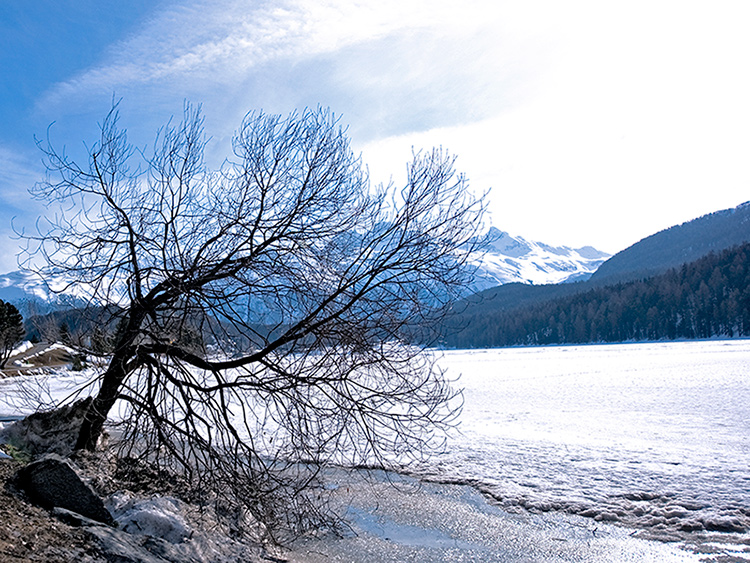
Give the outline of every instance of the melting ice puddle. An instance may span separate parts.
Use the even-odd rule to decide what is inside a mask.
[[[347,514],[347,519],[364,531],[387,541],[396,543],[404,546],[434,548],[454,548],[462,550],[484,550],[485,548],[479,544],[466,542],[450,536],[433,528],[425,528],[413,525],[399,523],[385,516],[365,511],[361,509],[350,508]]]
[[[560,514],[510,514],[488,503],[482,495],[470,487],[424,483],[420,486],[410,486],[407,478],[395,477],[400,486],[393,486],[393,481],[375,473],[375,482],[365,482],[361,473],[341,471],[339,479],[349,485],[334,490],[334,501],[346,506],[352,532],[342,537],[327,537],[300,541],[286,560],[298,563],[361,563],[375,561],[382,563],[398,562],[441,563],[471,562],[492,563],[669,563],[699,563],[701,556],[681,549],[674,545],[647,541],[632,537],[629,530],[595,522],[589,519]]]

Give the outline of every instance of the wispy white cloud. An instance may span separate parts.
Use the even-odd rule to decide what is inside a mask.
[[[29,197],[27,192],[19,187],[31,188],[41,177],[43,169],[39,160],[35,160],[8,147],[0,145],[0,206],[6,213],[12,209],[21,209],[27,207]]]
[[[240,0],[197,0],[165,7],[127,39],[112,46],[97,65],[52,87],[37,103],[41,122],[57,119],[72,107],[98,107],[98,116],[114,92],[138,108],[141,121],[156,113],[154,124],[177,111],[183,98],[204,103],[214,137],[226,138],[247,110],[257,108],[284,113],[296,107],[319,104],[332,107],[350,126],[350,133],[361,141],[394,134],[424,130],[480,120],[516,103],[533,82],[538,62],[549,56],[545,25],[530,30],[534,10],[519,10],[514,3],[474,0],[458,3],[446,0],[290,0],[250,3]]]
[[[404,1],[288,0],[251,3],[240,0],[196,0],[191,3],[168,6],[156,14],[134,35],[110,48],[99,64],[55,86],[47,95],[43,103],[80,93],[106,91],[141,84],[210,78],[214,85],[242,82],[249,71],[272,60],[313,56],[332,52],[350,45],[375,40],[405,29],[441,28],[439,34],[466,32],[477,26],[476,12],[492,3],[471,1],[458,5],[454,2],[420,0]]]
[[[43,169],[39,161],[18,152],[9,147],[0,145],[0,272],[5,272],[17,269],[16,254],[20,248],[14,228],[21,230],[33,229],[35,217],[43,210],[43,205],[31,199],[27,190],[42,178]]]
[[[545,242],[575,246],[597,244],[613,252],[656,230],[742,200],[750,179],[746,156],[750,148],[750,77],[748,69],[750,5],[742,1],[718,0],[710,5],[672,0],[633,0],[624,4],[591,0],[465,1],[429,0],[286,0],[259,2],[236,0],[193,0],[171,3],[152,16],[141,29],[103,54],[100,63],[50,89],[38,104],[52,118],[97,96],[107,101],[114,91],[138,102],[140,125],[161,105],[166,115],[178,112],[182,98],[204,101],[210,133],[226,147],[226,137],[249,108],[283,112],[302,105],[326,104],[343,115],[357,148],[363,150],[377,180],[402,170],[411,148],[441,145],[460,154],[459,164],[479,190],[493,186],[492,206],[497,226]]]

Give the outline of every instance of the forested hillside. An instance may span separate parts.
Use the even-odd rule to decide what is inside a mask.
[[[635,280],[660,274],[673,267],[696,260],[712,252],[718,252],[750,241],[750,201],[736,207],[715,212],[656,233],[619,252],[600,266],[591,277],[592,283],[605,284]]]
[[[645,340],[750,336],[750,243],[717,253],[712,253],[698,260],[647,279],[594,288],[587,291],[521,307],[481,314],[481,305],[470,308],[472,312],[456,316],[452,331],[443,338],[445,346],[464,348],[599,342],[616,342],[632,340]]]

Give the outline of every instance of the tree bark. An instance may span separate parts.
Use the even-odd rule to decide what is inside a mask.
[[[88,408],[83,421],[76,444],[75,449],[80,450],[95,451],[109,412],[114,405],[119,395],[119,391],[127,375],[125,367],[125,358],[120,358],[116,363],[114,358],[102,379],[102,384],[99,392]]]
[[[98,393],[88,408],[81,426],[75,448],[79,450],[95,451],[107,418],[110,411],[119,397],[121,387],[131,370],[128,364],[136,352],[133,344],[140,333],[140,326],[145,316],[145,311],[141,309],[130,309],[127,322],[122,323],[116,338],[115,352],[105,373],[102,378],[102,383]]]

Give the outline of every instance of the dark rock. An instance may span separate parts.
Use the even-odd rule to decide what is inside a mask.
[[[86,398],[54,410],[34,413],[0,430],[0,439],[17,447],[33,456],[38,456],[48,453],[54,453],[64,456],[70,455],[73,451],[84,416],[88,409],[92,399]]]
[[[88,518],[76,512],[59,507],[55,507],[51,509],[51,514],[63,522],[71,526],[79,527],[88,526],[102,526],[101,522]]]
[[[84,528],[87,535],[96,543],[98,548],[102,551],[107,561],[114,563],[165,563],[175,561],[174,559],[167,559],[154,554],[141,546],[138,540],[127,534],[113,529],[100,526]]]
[[[45,508],[60,507],[77,513],[85,517],[110,525],[115,525],[112,517],[105,507],[102,500],[93,491],[89,486],[82,481],[70,463],[54,454],[49,454],[39,460],[31,463],[19,470],[16,476],[16,484],[21,490],[25,491],[31,501]]]

